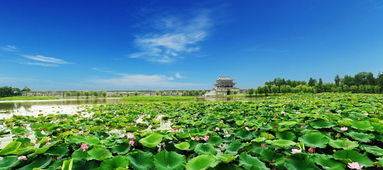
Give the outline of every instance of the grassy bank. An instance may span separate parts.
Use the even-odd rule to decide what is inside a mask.
[[[121,100],[126,101],[130,101],[141,102],[145,102],[168,101],[192,101],[196,100],[196,97],[192,96],[134,96],[130,97],[126,97]]]
[[[0,100],[1,101],[18,100],[44,100],[59,99],[58,97],[46,96],[13,96],[11,97],[1,97]]]

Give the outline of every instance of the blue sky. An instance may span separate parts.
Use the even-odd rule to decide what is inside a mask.
[[[240,88],[256,87],[276,77],[300,80],[306,80],[310,77],[321,78],[328,82],[333,80],[336,74],[344,75],[367,71],[377,74],[383,72],[383,0],[254,0],[234,1],[212,0],[204,1],[192,0],[174,1],[135,0],[87,1],[53,1],[3,0],[0,7],[0,86],[7,85],[19,87],[28,86],[35,90],[66,90],[77,89],[81,90],[106,89],[132,90],[137,89],[210,89],[218,76],[224,75],[233,77]]]

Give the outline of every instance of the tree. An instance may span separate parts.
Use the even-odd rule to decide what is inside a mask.
[[[105,91],[103,91],[102,94],[103,97],[106,97],[107,96],[107,92]]]
[[[383,74],[379,73],[381,74],[378,74],[376,81],[376,84],[380,87],[380,91],[383,92]]]
[[[355,85],[354,80],[355,79],[351,76],[347,75],[345,75],[341,82],[342,82],[342,84],[349,86]]]
[[[279,87],[275,85],[272,85],[270,89],[272,93],[276,94],[277,93],[279,92]]]
[[[368,72],[361,72],[357,74],[354,77],[355,85],[375,85],[375,80],[373,74],[374,73]]]
[[[20,91],[24,92],[28,92],[32,90],[28,87],[26,86]]]
[[[77,91],[76,94],[77,97],[80,97],[81,95],[81,91]]]
[[[155,92],[156,96],[159,96],[161,94],[159,93],[161,92],[157,91]]]
[[[338,74],[337,74],[334,80],[336,86],[340,86],[340,82],[341,80]]]
[[[254,94],[254,89],[251,88],[247,91],[250,97],[251,96]]]
[[[317,80],[311,77],[310,78],[308,82],[308,85],[312,87],[316,85],[317,81]]]
[[[94,91],[93,94],[93,96],[98,97],[99,93],[96,91]]]

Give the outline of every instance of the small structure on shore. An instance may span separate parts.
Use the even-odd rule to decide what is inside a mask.
[[[225,76],[220,76],[216,81],[215,86],[212,90],[205,94],[205,96],[223,95],[230,95],[235,94],[239,92],[239,89],[235,87],[235,83],[233,79],[231,77]]]

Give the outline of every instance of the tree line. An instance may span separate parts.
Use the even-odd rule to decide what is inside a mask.
[[[287,80],[283,78],[276,78],[272,81],[265,82],[265,84],[255,89],[249,89],[248,92],[249,95],[260,94],[269,95],[267,94],[286,93],[310,93],[333,92],[341,92],[364,93],[383,93],[383,74],[378,74],[375,78],[372,72],[361,72],[354,75],[355,76],[346,75],[342,77],[336,75],[333,82],[324,83],[322,79],[309,78],[309,80],[305,81]]]
[[[6,86],[2,86],[4,87],[0,87],[0,97],[5,97],[18,96],[22,95],[22,92],[27,91],[31,91],[31,89],[27,87],[25,87],[22,89],[21,89],[14,87]]]

